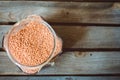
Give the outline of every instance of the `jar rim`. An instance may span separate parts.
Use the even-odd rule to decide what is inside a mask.
[[[56,47],[56,40],[57,36],[54,30],[53,29],[46,21],[42,20],[42,21],[39,22],[42,23],[44,26],[45,24],[45,28],[46,26],[50,31],[51,32],[54,39],[53,38],[54,46],[53,44],[53,49],[48,59],[40,64],[34,66],[30,66],[24,65],[20,63],[12,57],[12,56],[9,50],[8,43],[10,41],[8,41],[10,34],[15,27],[14,25],[9,31],[7,35],[7,37],[6,35],[4,40],[6,41],[4,41],[5,49],[9,58],[10,58],[12,62],[16,64],[16,65],[20,67],[20,66],[25,67],[33,68],[36,67],[41,67],[45,65],[51,60],[54,55],[54,54]],[[17,22],[15,25],[20,23],[21,22]]]

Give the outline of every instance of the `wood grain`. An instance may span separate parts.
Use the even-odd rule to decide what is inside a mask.
[[[36,1],[58,1],[71,2],[120,2],[119,0],[33,0]],[[20,1],[18,0],[4,0],[7,1]],[[23,1],[34,1],[32,0],[20,0]]]
[[[119,49],[120,47],[120,27],[115,27],[97,26],[99,27],[93,26],[83,26],[85,27],[78,25],[79,26],[71,25],[65,25],[64,26],[65,23],[76,24],[83,23],[92,24],[90,23],[97,24],[106,24],[110,25],[112,24],[116,25],[120,25],[120,10],[119,3],[113,5],[113,3],[112,2],[106,3],[94,3],[96,2],[88,3],[84,2],[82,3],[78,1],[84,1],[82,0],[75,0],[75,2],[70,2],[70,0],[68,0],[64,2],[62,1],[60,2],[56,0],[49,0],[47,1],[0,1],[0,24],[3,23],[14,22],[12,23],[19,21],[29,15],[33,14],[37,14],[44,18],[44,19],[50,23],[56,23],[56,24],[52,25],[57,34],[63,39],[63,48],[84,48],[82,49],[89,48],[93,48],[91,49],[98,48],[103,48],[101,49],[110,48],[115,48]],[[90,51],[86,52],[73,51],[75,52],[69,51],[71,52],[64,52],[60,55],[54,60],[56,64],[53,66],[47,66],[42,69],[37,75],[89,75],[114,75],[119,74],[120,76],[120,52],[88,52]],[[5,52],[0,51],[0,75],[24,75],[24,74],[16,65],[12,63]],[[12,26],[13,25],[0,25],[0,49],[2,49],[2,43],[3,37]],[[74,80],[74,78],[63,78],[66,80]],[[93,78],[97,80],[101,79],[100,77],[99,79]],[[63,25],[62,25],[58,25],[58,23],[59,23]],[[88,0],[91,1],[93,0]],[[113,0],[108,0],[111,1]]]
[[[120,78],[119,76],[115,77],[117,76],[107,76],[101,77],[103,76],[93,77],[88,76],[90,77],[84,77],[82,76],[83,77],[79,76],[48,76],[47,77],[45,76],[40,77],[42,76],[37,77],[33,76],[32,77],[28,76],[21,77],[15,76],[14,77],[12,76],[13,77],[7,76],[3,77],[0,77],[1,80],[119,80]]]
[[[64,53],[56,58],[55,63],[55,65],[53,66],[47,66],[43,68],[42,69],[37,75],[85,75],[85,74],[89,75],[96,74],[94,75],[101,74],[120,74],[120,53],[118,52],[97,52],[99,54],[96,54],[96,52],[86,52],[84,54],[86,55],[82,56],[81,57],[81,53],[83,54],[83,52],[67,52],[68,53]],[[9,74],[16,75],[24,75],[24,73],[20,70],[10,61],[5,52],[0,52],[0,75],[11,75]],[[76,55],[77,53],[77,57]]]
[[[91,3],[71,2],[63,2],[45,1],[1,1],[0,4],[0,22],[15,22],[20,20],[24,18],[29,15],[33,14],[37,14],[43,17],[46,21],[54,23],[95,23],[112,24],[119,24],[120,22],[120,10],[118,8],[114,8],[112,7],[113,3],[94,3],[96,2]]]
[[[54,25],[53,27],[56,32],[63,40],[63,47],[66,48],[120,48],[120,27],[105,27],[105,26],[103,27],[99,26],[101,27],[89,26],[91,27],[87,26],[89,27],[85,26],[87,27],[75,26],[66,26]],[[3,37],[6,33],[12,26],[13,25],[0,25],[0,48],[2,48],[2,43]]]

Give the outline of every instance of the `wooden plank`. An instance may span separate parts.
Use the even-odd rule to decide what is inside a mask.
[[[1,80],[119,80],[120,78],[119,76],[115,77],[111,76],[113,77],[109,76],[101,77],[103,76],[97,77],[87,77],[73,76],[49,76],[45,77],[47,76],[44,76],[40,77],[42,76],[36,77],[29,77],[31,76],[27,77],[29,76],[21,77],[16,76],[12,77],[8,77],[4,76],[6,77],[0,77]]]
[[[119,27],[100,27],[102,26],[97,27],[93,26],[89,27],[71,26],[72,27],[66,26],[56,26],[52,27],[54,28],[56,32],[63,40],[64,46],[63,44],[64,48],[71,48],[69,47],[76,48],[120,48],[119,44],[120,42],[120,35],[119,37],[120,32]]]
[[[12,1],[1,1],[0,4],[0,22],[15,22],[20,20],[31,14],[36,14],[40,15],[47,21],[53,23],[95,23],[112,24],[119,24],[120,22],[120,9],[112,7],[113,3],[90,3],[72,2],[63,2],[45,1]]]
[[[53,66],[47,66],[43,68],[42,69],[37,75],[87,75],[85,74],[89,75],[96,74],[94,75],[100,74],[98,75],[103,74],[120,74],[120,53],[118,52],[88,52],[66,52],[68,53],[63,53],[63,54],[58,56],[55,61],[55,65]],[[16,75],[23,75],[25,74],[9,60],[5,52],[0,52],[0,75],[11,75],[9,74]],[[99,54],[96,54],[97,53]]]
[[[71,1],[74,2],[120,2],[119,0],[64,0],[66,1],[62,0],[40,0],[39,1],[58,1],[71,2]],[[20,1],[18,0],[4,0],[7,1]],[[33,1],[33,0],[21,0],[22,1]],[[38,1],[38,0],[34,0],[35,1]]]
[[[86,8],[90,8],[88,7],[93,8],[102,8],[100,9],[104,8],[108,8],[112,7],[113,3],[114,2],[108,2],[106,3],[102,2],[96,3],[98,2],[73,2],[75,1],[71,2],[68,2],[64,1],[64,2],[50,1],[44,1],[46,0],[42,1],[24,1],[26,0],[22,1],[12,1],[8,0],[10,1],[0,1],[1,5],[0,3],[1,7],[8,7],[21,6],[21,4],[25,6],[25,8],[28,4],[29,7],[35,6],[40,7],[57,7],[61,8],[59,7],[70,8],[81,8],[79,9]],[[15,3],[17,4],[12,4]],[[70,4],[65,4],[68,3]],[[5,5],[6,4],[8,5]]]
[[[63,47],[66,48],[120,48],[120,27],[100,27],[102,26],[98,27],[92,26],[91,27],[87,26],[89,27],[85,26],[87,27],[75,26],[68,26],[54,25],[53,27],[56,32],[63,40],[63,45],[64,43]],[[0,25],[0,48],[2,48],[2,43],[3,37],[8,30],[13,26],[11,25]]]

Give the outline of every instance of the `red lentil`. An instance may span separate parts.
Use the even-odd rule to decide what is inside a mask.
[[[31,20],[28,24],[24,25],[24,27],[17,32],[13,33],[15,34],[10,34],[9,41],[9,49],[12,56],[17,62],[23,65],[30,66],[35,66],[40,64],[46,61],[50,56],[52,52],[54,46],[54,42],[53,38],[54,39],[52,34],[48,28],[44,25],[38,21]],[[14,29],[13,30],[14,32]]]

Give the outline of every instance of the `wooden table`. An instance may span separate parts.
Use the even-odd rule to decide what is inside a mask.
[[[120,3],[110,2],[104,3],[100,2],[100,3],[93,2],[89,3],[85,2],[58,1],[54,1],[50,0],[52,1],[0,1],[0,75],[3,76],[13,76],[11,75],[25,76],[25,74],[17,67],[10,61],[6,54],[6,53],[2,47],[2,43],[3,37],[6,33],[12,26],[14,23],[24,18],[28,15],[33,14],[37,14],[41,16],[53,27],[56,32],[63,40],[63,53],[57,57],[56,57],[54,66],[48,66],[43,68],[38,74],[34,75],[35,76],[48,76],[46,75],[53,76],[90,76],[88,77],[97,76],[119,76],[120,74]],[[70,80],[72,79],[67,79]]]

